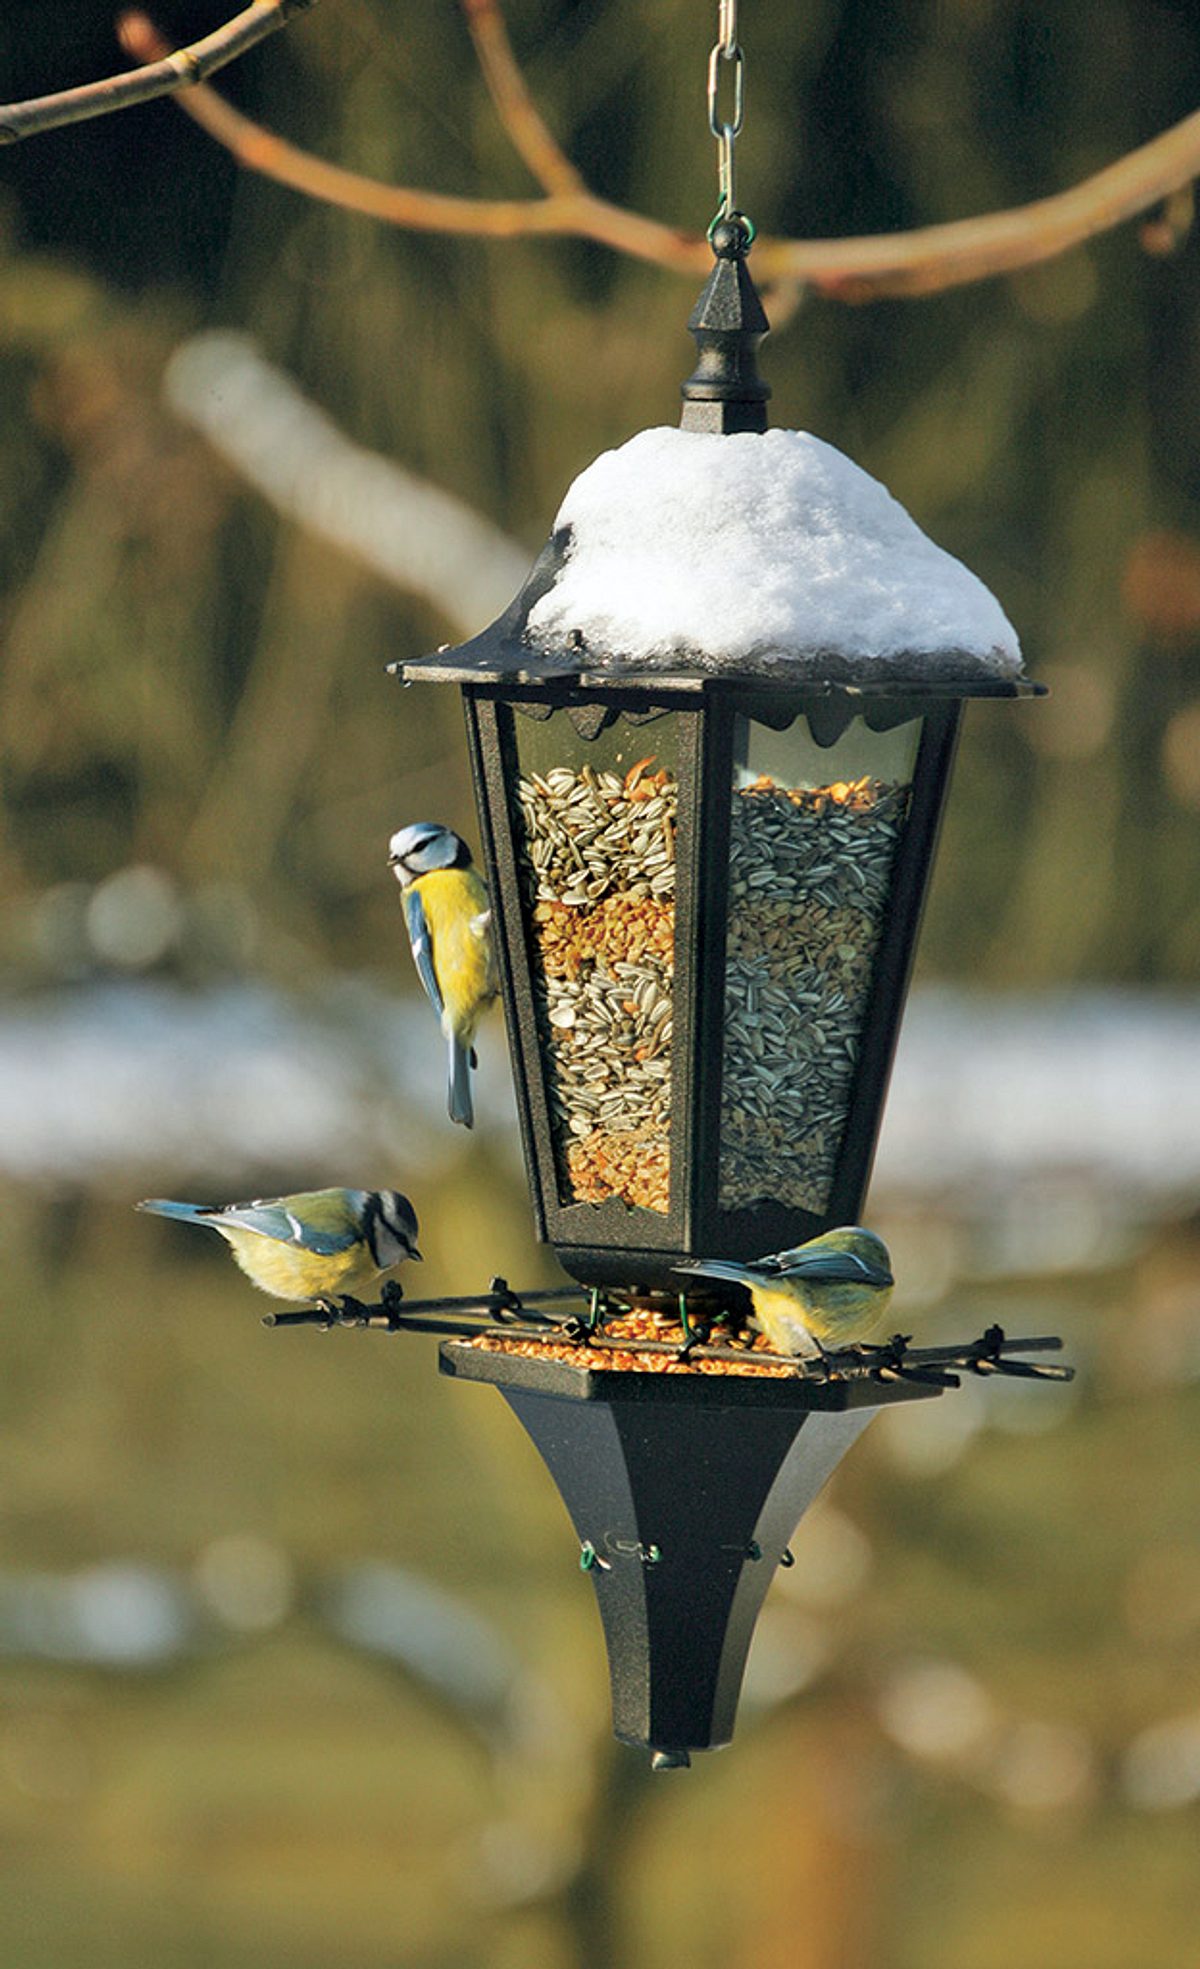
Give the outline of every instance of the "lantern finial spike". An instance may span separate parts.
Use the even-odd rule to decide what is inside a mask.
[[[754,233],[739,215],[716,221],[710,236],[716,263],[687,323],[699,349],[695,372],[682,384],[682,430],[723,434],[764,431],[767,426],[766,404],[772,390],[757,372],[757,348],[770,327],[745,259]]]

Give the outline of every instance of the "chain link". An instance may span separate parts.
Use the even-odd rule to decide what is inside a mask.
[[[717,142],[719,203],[713,224],[739,215],[736,197],[735,144],[744,122],[744,55],[737,38],[737,20],[738,0],[718,0],[718,38],[709,55],[707,81],[707,99],[710,130]],[[719,103],[723,70],[732,70],[732,116],[725,117]]]

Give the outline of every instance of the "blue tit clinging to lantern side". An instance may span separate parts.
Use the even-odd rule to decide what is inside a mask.
[[[745,1264],[714,1259],[679,1266],[676,1270],[743,1284],[749,1291],[755,1317],[773,1352],[810,1357],[868,1340],[876,1334],[887,1310],[894,1282],[887,1247],[875,1233],[858,1226],[836,1228],[799,1246]]]
[[[389,863],[402,887],[407,928],[418,975],[440,1021],[448,1044],[448,1106],[451,1119],[471,1128],[474,1120],[470,1073],[474,1063],[473,1043],[480,1016],[496,995],[497,984],[491,936],[491,912],[486,887],[474,867],[468,845],[450,829],[435,823],[415,823],[398,830],[390,840]]]
[[[331,1188],[236,1204],[206,1206],[164,1199],[147,1199],[136,1208],[212,1228],[226,1238],[241,1269],[266,1293],[298,1302],[349,1296],[409,1258],[419,1259],[417,1218],[409,1200],[399,1192]]]

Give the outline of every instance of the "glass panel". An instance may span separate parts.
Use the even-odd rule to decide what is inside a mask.
[[[720,1203],[731,1210],[766,1199],[818,1213],[826,1209],[841,1144],[896,850],[904,824],[920,727],[919,718],[880,735],[856,718],[832,748],[818,748],[803,717],[780,733],[740,717],[736,724],[721,1120]]]
[[[677,725],[670,714],[637,726],[620,717],[594,740],[583,740],[563,710],[540,722],[514,713],[518,776],[515,836],[525,909],[540,1047],[545,1065],[561,1202],[602,1202],[611,1197],[665,1214],[668,1208],[674,922]]]

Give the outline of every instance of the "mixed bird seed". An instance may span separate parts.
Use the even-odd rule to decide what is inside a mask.
[[[720,1174],[721,1206],[739,1208],[766,1197],[819,1213],[828,1202],[896,851],[907,808],[908,786],[871,778],[794,791],[764,777],[734,792],[731,829]],[[534,928],[533,985],[558,1151],[562,1200],[599,1203],[612,1197],[665,1214],[668,1207],[677,781],[650,756],[623,774],[563,765],[519,780],[522,872]]]
[[[532,908],[534,993],[559,1157],[560,1190],[566,1202],[601,1202],[612,1196],[665,1214],[669,1188],[669,1116],[674,918],[676,781],[651,755],[622,774],[562,766],[524,776],[517,785],[522,827],[522,875]]]
[[[518,1355],[535,1359],[556,1359],[577,1367],[607,1371],[627,1371],[673,1375],[683,1374],[786,1379],[793,1378],[793,1368],[753,1360],[754,1351],[770,1351],[765,1336],[756,1336],[739,1354],[728,1359],[684,1358],[666,1351],[660,1353],[620,1347],[621,1340],[657,1341],[665,1348],[682,1347],[685,1337],[680,1322],[651,1309],[634,1307],[624,1315],[604,1322],[605,1345],[591,1345],[585,1340],[513,1337],[489,1334],[472,1337],[466,1344],[481,1351]]]
[[[764,777],[736,792],[733,803],[719,1198],[725,1208],[739,1208],[767,1196],[793,1207],[822,1211],[828,1202],[893,865],[907,806],[908,786],[868,777],[823,788],[789,790]]]

